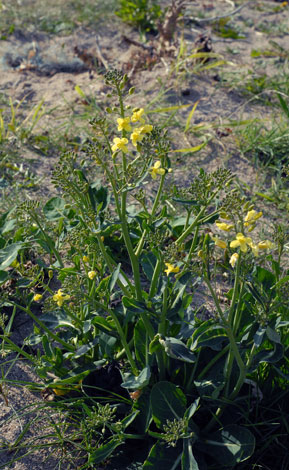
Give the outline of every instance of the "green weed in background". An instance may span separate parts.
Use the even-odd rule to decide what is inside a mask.
[[[288,414],[288,285],[289,273],[283,262],[289,235],[280,225],[270,239],[261,236],[257,227],[262,223],[262,213],[241,195],[229,170],[220,169],[208,174],[203,170],[185,187],[166,184],[174,171],[171,146],[166,131],[150,124],[143,108],[131,108],[125,105],[126,93],[132,94],[135,89],[126,90],[127,77],[116,71],[106,73],[105,80],[120,104],[90,121],[95,136],[86,144],[85,154],[99,170],[100,180],[91,179],[91,170],[85,166],[85,157],[70,152],[63,155],[53,173],[53,181],[62,194],[52,198],[43,205],[36,202],[26,202],[3,214],[0,220],[0,281],[3,286],[13,280],[17,286],[12,292],[2,290],[1,302],[10,314],[10,320],[2,317],[2,356],[9,360],[11,351],[25,358],[33,367],[41,382],[29,385],[34,389],[50,391],[56,397],[50,406],[68,414],[70,427],[60,432],[53,443],[73,460],[82,458],[82,468],[95,468],[103,463],[109,469],[178,469],[251,468],[261,462],[275,461],[279,451],[279,469],[287,463],[283,450],[287,439],[286,418]],[[26,349],[13,343],[10,337],[14,317],[20,310],[34,320],[34,333],[25,341]],[[207,317],[195,299],[196,293],[205,292],[212,302]],[[25,432],[12,449],[19,452],[25,445]],[[3,373],[2,396],[10,382]],[[280,409],[273,409],[272,397],[279,402]],[[116,124],[112,137],[109,130],[112,120]],[[266,437],[272,443],[274,454],[267,444]],[[32,347],[42,345],[35,355]]]
[[[150,0],[135,0],[131,1],[119,0],[119,9],[114,13],[119,17],[126,23],[130,24],[138,28],[141,33],[157,31],[157,20],[161,17],[162,13],[161,7],[157,3]]]

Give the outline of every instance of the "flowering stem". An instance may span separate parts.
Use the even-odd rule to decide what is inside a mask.
[[[142,298],[141,283],[140,279],[139,264],[137,257],[134,252],[133,248],[128,229],[126,217],[126,200],[127,194],[125,191],[122,195],[121,204],[121,218],[122,232],[125,243],[130,259],[133,272],[134,279],[137,298],[139,300],[143,299]]]
[[[161,178],[158,190],[152,209],[150,217],[151,218],[153,217],[157,209],[159,201],[161,196],[166,175],[164,174],[165,175],[161,175]],[[139,242],[139,243],[135,252],[136,257],[138,258],[142,250],[147,232],[147,229],[145,229]]]
[[[193,230],[197,224],[198,224],[206,209],[214,198],[218,192],[220,190],[216,190],[211,196],[207,202],[207,204],[201,209],[199,213],[196,217],[192,223],[180,236],[176,241],[176,245],[180,245],[184,240]],[[210,216],[211,218],[212,214],[210,214]]]
[[[109,314],[113,319],[117,330],[121,340],[122,345],[125,351],[133,373],[136,377],[138,374],[138,370],[134,360],[128,344],[126,340],[125,335],[117,317],[112,309],[107,309],[107,310]],[[101,307],[104,308],[106,307]]]
[[[101,252],[110,271],[112,273],[116,264],[111,258],[106,251],[105,247],[100,234],[96,234],[99,245]],[[129,297],[130,293],[127,289],[123,282],[118,278],[117,283],[125,295]],[[125,281],[129,284],[130,284],[128,280],[124,274],[122,274],[123,277]]]
[[[230,308],[228,317],[228,321],[231,326],[233,325],[233,321],[234,311],[235,305],[239,290],[239,284],[240,270],[241,260],[242,256],[240,251],[239,257],[238,255],[234,284],[233,293],[233,294]]]

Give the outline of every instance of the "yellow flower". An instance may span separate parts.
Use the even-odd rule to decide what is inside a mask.
[[[125,118],[119,118],[117,119],[118,127],[118,131],[122,131],[123,130],[127,131],[131,131],[130,118],[131,117],[127,117]]]
[[[96,274],[96,272],[94,271],[89,271],[88,274],[89,279],[93,280],[95,278]]]
[[[224,222],[217,221],[216,223],[217,227],[221,230],[229,232],[227,231],[230,231],[233,227],[233,225],[232,224],[228,224]]]
[[[63,294],[61,289],[59,289],[57,293],[57,294],[54,295],[53,298],[54,301],[58,303],[56,304],[60,307],[62,306],[65,300],[69,300],[70,299],[70,295],[65,295]]]
[[[253,243],[249,244],[249,245],[252,250],[254,256],[258,256],[259,254],[259,246]]]
[[[180,269],[178,266],[174,267],[173,265],[169,263],[165,263],[165,264],[167,267],[168,268],[163,271],[166,272],[167,276],[171,273],[177,273],[181,270]]]
[[[246,215],[244,220],[245,222],[245,226],[248,226],[255,223],[261,216],[262,218],[263,213],[262,212],[258,212],[258,214],[254,209],[249,211],[248,211]]]
[[[222,240],[217,237],[212,237],[212,240],[216,243],[214,244],[222,249],[226,249],[227,247],[227,243],[223,240]]]
[[[247,253],[247,245],[251,247],[252,241],[253,240],[249,237],[245,237],[242,233],[238,233],[235,240],[231,241],[230,246],[231,248],[235,248],[240,247],[241,251],[245,253],[246,251]]]
[[[146,122],[145,121],[142,117],[142,116],[144,113],[144,109],[142,108],[137,108],[133,113],[133,114],[131,118],[131,122],[134,123],[138,122],[139,120],[142,123]]]
[[[84,263],[88,263],[89,261],[89,260],[88,256],[84,255],[82,259]]]
[[[112,145],[112,151],[115,152],[119,150],[121,150],[125,153],[129,152],[126,146],[128,143],[128,139],[124,138],[119,138],[117,137],[113,139],[114,145]]]
[[[44,295],[39,294],[35,294],[33,298],[33,301],[37,302],[41,300],[43,296]]]
[[[272,249],[274,248],[274,244],[270,241],[269,240],[265,240],[258,243],[258,248],[262,250]]]
[[[138,128],[140,133],[143,134],[149,133],[153,130],[153,126],[149,124],[147,124],[143,126],[139,128]]]
[[[156,179],[157,177],[157,175],[164,175],[165,173],[165,169],[161,168],[161,163],[160,161],[156,161],[153,167],[150,167],[149,171],[153,179]]]
[[[239,256],[238,253],[234,253],[231,257],[229,262],[234,269],[234,267],[237,261]]]
[[[148,124],[141,127],[135,128],[133,132],[130,137],[134,146],[137,146],[137,142],[143,141],[142,140],[143,138],[146,133],[150,133],[152,131],[153,127],[153,126]]]
[[[133,133],[132,133],[130,137],[132,141],[132,144],[136,147],[138,142],[141,142],[144,136],[144,135],[140,133],[138,129],[135,129]]]

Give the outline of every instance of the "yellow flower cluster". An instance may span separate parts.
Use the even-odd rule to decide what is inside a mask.
[[[58,303],[56,304],[60,307],[62,306],[65,300],[69,300],[70,299],[70,295],[65,295],[63,294],[61,289],[59,289],[57,293],[57,294],[54,295],[53,298],[54,301]]]
[[[264,240],[257,243],[254,243],[251,237],[248,237],[242,233],[238,232],[235,239],[231,241],[229,246],[234,249],[239,248],[241,252],[246,253],[250,247],[254,256],[259,256],[259,251],[262,250],[272,249],[274,246],[274,244],[268,240]],[[249,210],[244,218],[244,226],[248,228],[248,231],[252,231],[255,227],[256,221],[262,216],[262,212],[257,212],[253,209]],[[217,220],[216,224],[219,229],[228,232],[233,229],[233,225],[226,222],[218,221]],[[227,243],[217,237],[211,237],[215,243],[215,245],[225,250],[227,247]],[[233,253],[229,261],[232,267],[234,267],[239,257],[239,253]],[[225,218],[228,220],[228,216],[222,218]]]
[[[135,108],[131,117],[119,118],[117,120],[118,127],[118,131],[124,131],[128,132],[132,131],[130,139],[135,147],[137,146],[138,142],[141,142],[144,136],[149,133],[153,130],[153,126],[145,123],[145,119],[142,117],[144,113],[144,108]],[[113,139],[112,152],[116,152],[120,150],[126,153],[128,152],[127,145],[129,140],[125,138],[119,138],[117,137]],[[131,123],[135,124],[135,123],[139,122],[143,125],[141,127],[137,127],[132,130]]]

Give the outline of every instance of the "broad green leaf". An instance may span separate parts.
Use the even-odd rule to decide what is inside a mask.
[[[180,360],[184,362],[193,363],[195,362],[196,358],[195,354],[181,341],[175,338],[171,337],[172,338],[159,339],[160,344],[164,347],[166,354],[170,357]]]
[[[184,394],[179,387],[170,382],[165,381],[161,381],[154,385],[151,392],[151,407],[154,421],[159,428],[163,427],[167,420],[182,419],[186,409],[186,398]]]
[[[96,337],[92,342],[88,342],[88,343],[81,346],[77,349],[73,356],[75,359],[79,358],[83,356],[88,352],[92,350],[97,345],[99,341],[98,337]]]
[[[267,326],[266,331],[267,336],[269,340],[275,343],[277,343],[281,344],[281,339],[279,333],[274,330],[274,329],[269,326]]]
[[[92,452],[89,456],[88,463],[91,465],[100,463],[104,461],[112,454],[114,450],[122,444],[122,440],[121,442],[118,438],[112,438],[110,441],[103,445],[99,447],[96,451]]]
[[[16,243],[11,244],[0,250],[0,270],[4,270],[6,268],[10,266],[17,257],[19,251],[20,251],[24,244],[20,242]]]
[[[65,200],[61,198],[56,196],[57,197],[53,197],[44,205],[43,210],[44,214],[48,220],[56,220],[60,218],[64,217],[65,205],[66,204]]]
[[[145,434],[147,431],[150,425],[152,418],[152,413],[150,403],[150,392],[148,389],[144,389],[138,400],[135,401],[133,405],[133,410],[135,410],[139,411],[139,413],[136,418],[135,421],[135,425],[138,430],[139,434]]]
[[[138,390],[143,388],[148,385],[151,376],[150,367],[146,366],[140,373],[137,377],[130,374],[128,378],[127,376],[124,381],[121,385],[124,389],[125,388],[133,390]]]
[[[118,337],[118,335],[114,329],[113,330],[113,325],[104,318],[100,316],[93,316],[91,322],[92,320],[92,324],[101,331],[115,337]]]
[[[194,457],[192,449],[192,440],[187,438],[186,438],[184,439],[183,440],[183,452],[181,461],[182,463],[182,470],[199,470],[199,467],[197,462]]]
[[[149,281],[151,281],[154,271],[156,263],[157,260],[155,255],[151,252],[144,254],[141,258],[141,265],[144,272]]]
[[[68,326],[74,329],[76,329],[76,327],[72,321],[71,321],[67,315],[61,312],[57,312],[59,313],[48,313],[41,316],[41,321],[52,329],[59,327],[66,326]]]
[[[2,271],[1,269],[0,274],[0,285],[7,281],[9,278],[9,273],[5,271]]]
[[[179,467],[182,455],[179,448],[169,447],[165,443],[157,442],[151,449],[147,459],[144,463],[143,470],[177,470]]]
[[[214,350],[218,351],[222,349],[224,342],[227,342],[228,340],[226,333],[224,329],[217,325],[213,324],[211,320],[203,322],[198,328],[196,328],[192,336],[192,342],[191,349],[194,350],[203,347],[207,346]]]
[[[263,362],[274,363],[278,362],[283,356],[284,350],[282,345],[278,343],[274,343],[274,348],[272,349],[265,349],[256,354],[252,362],[252,369],[255,365],[255,368],[258,367],[259,363]]]
[[[11,219],[7,221],[6,221],[1,230],[1,233],[4,234],[9,232],[14,229],[17,225],[17,219]]]
[[[254,451],[255,445],[255,439],[252,433],[246,428],[236,425],[228,425],[221,430],[210,435],[210,438],[204,441],[205,444],[204,451],[212,456],[223,466],[233,466],[250,458]]]

